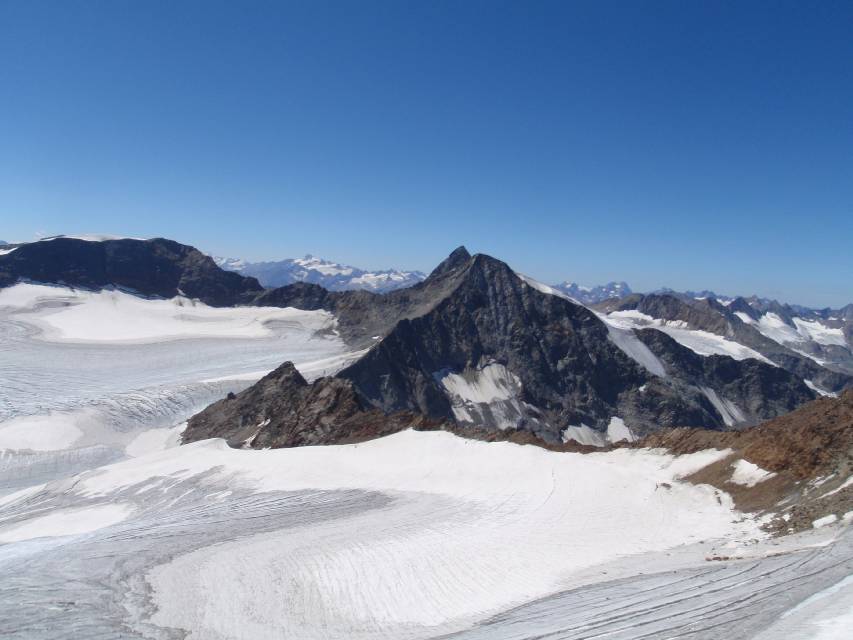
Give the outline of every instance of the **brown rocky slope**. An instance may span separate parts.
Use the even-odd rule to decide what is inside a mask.
[[[741,510],[778,514],[769,527],[780,533],[809,529],[814,521],[825,516],[834,515],[839,519],[853,511],[853,486],[847,484],[853,470],[853,390],[848,390],[837,398],[821,398],[806,404],[796,410],[746,430],[735,432],[724,432],[687,428],[664,430],[651,435],[634,445],[642,447],[661,447],[679,455],[712,448],[733,450],[730,456],[701,470],[686,479],[696,483],[710,484],[730,493]],[[733,465],[742,459],[774,474],[751,487],[735,483],[732,478]]]

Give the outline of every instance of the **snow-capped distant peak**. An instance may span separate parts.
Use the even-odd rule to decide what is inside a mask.
[[[593,287],[583,286],[574,282],[566,281],[553,287],[566,294],[570,297],[584,304],[594,304],[612,298],[620,298],[631,294],[632,290],[626,282],[610,282],[605,285],[598,285]]]
[[[263,286],[276,287],[299,282],[317,284],[333,291],[361,289],[380,293],[411,286],[425,279],[426,275],[418,271],[387,270],[369,271],[323,259],[306,253],[305,257],[265,262],[248,262],[242,259],[214,257],[215,262],[222,268],[257,278]]]
[[[218,256],[211,256],[214,261],[220,268],[231,271],[241,271],[247,264],[244,260],[237,258],[230,258]]]

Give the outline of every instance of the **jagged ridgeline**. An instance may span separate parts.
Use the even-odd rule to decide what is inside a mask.
[[[701,356],[656,329],[624,330],[607,324],[597,313],[517,273],[500,260],[484,255],[472,256],[460,246],[423,281],[410,288],[383,295],[360,292],[329,292],[315,285],[298,284],[267,291],[257,303],[328,310],[337,316],[341,333],[355,346],[371,345],[366,354],[332,378],[323,378],[310,385],[319,401],[306,404],[304,390],[297,394],[278,388],[275,376],[259,382],[257,387],[215,404],[189,421],[185,441],[220,436],[232,443],[254,445],[260,438],[284,447],[303,443],[293,430],[303,414],[324,415],[326,425],[351,423],[354,411],[362,412],[365,423],[375,423],[376,410],[397,426],[406,426],[401,416],[418,416],[463,430],[467,428],[528,432],[546,444],[570,439],[595,445],[641,436],[667,426],[694,426],[721,429],[745,427],[785,413],[816,396],[799,377],[781,366],[754,359],[737,360],[723,355]],[[328,443],[351,437],[349,427],[340,432],[330,429],[318,430],[313,442]],[[328,404],[325,398],[345,388],[348,402]],[[283,410],[278,397],[297,397],[290,410]],[[277,397],[275,406],[262,397]]]
[[[18,245],[0,255],[0,288],[25,280],[86,288],[118,287],[145,296],[188,296],[214,306],[258,305],[328,311],[336,317],[336,330],[352,349],[366,353],[334,376],[307,383],[292,366],[283,366],[243,392],[214,404],[190,420],[184,441],[220,436],[238,446],[283,446],[354,441],[416,425],[429,429],[443,425],[462,432],[521,433],[548,444],[570,441],[596,446],[643,436],[665,427],[702,427],[719,430],[740,429],[783,414],[816,397],[815,388],[837,391],[850,385],[850,376],[773,340],[742,315],[741,302],[727,307],[712,301],[687,300],[672,295],[631,295],[588,308],[563,293],[518,274],[502,261],[458,247],[423,282],[383,294],[366,291],[329,291],[315,284],[301,283],[266,290],[253,278],[220,269],[212,259],[192,247],[165,239],[88,241],[69,237]],[[668,323],[731,340],[754,357],[701,354],[685,345]],[[628,327],[610,320],[621,312],[655,319],[656,324]]]

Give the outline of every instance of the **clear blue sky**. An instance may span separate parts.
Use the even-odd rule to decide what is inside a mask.
[[[0,0],[0,239],[27,240],[39,233],[105,233],[171,237],[219,254],[259,259],[312,253],[369,268],[393,266],[428,270],[458,244],[494,255],[544,282],[572,279],[589,284],[624,278],[638,291],[663,286],[761,294],[820,307],[853,302],[853,3],[849,2],[371,2],[168,2]]]

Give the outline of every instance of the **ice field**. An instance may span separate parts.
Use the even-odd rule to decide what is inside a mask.
[[[769,539],[756,521],[736,511],[728,494],[678,479],[726,455],[714,450],[676,458],[661,451],[627,450],[593,454],[557,453],[535,447],[465,440],[444,432],[404,432],[362,444],[263,451],[229,449],[220,439],[178,446],[182,423],[196,411],[290,359],[308,378],[333,372],[355,357],[336,336],[330,314],[289,309],[213,309],[184,300],[142,300],[123,292],[74,292],[63,288],[19,285],[0,293],[0,636],[11,638],[371,639],[694,638],[847,638],[853,613],[853,540],[841,522],[796,537]],[[755,470],[743,469],[744,482],[757,481]]]

